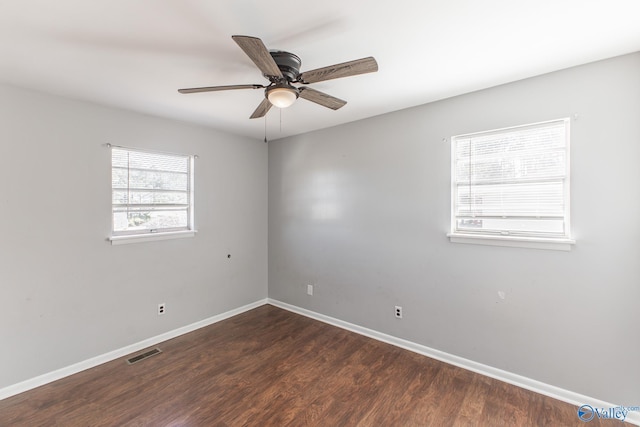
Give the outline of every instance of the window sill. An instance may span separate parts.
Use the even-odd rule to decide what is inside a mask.
[[[189,230],[185,231],[180,231],[146,234],[127,235],[117,236],[112,236],[108,238],[112,245],[117,245],[137,243],[165,240],[194,237],[197,231],[193,230]]]
[[[458,243],[484,245],[495,246],[512,247],[529,248],[547,250],[570,251],[575,243],[573,239],[560,239],[534,238],[507,236],[491,236],[454,233],[447,234],[451,243]]]

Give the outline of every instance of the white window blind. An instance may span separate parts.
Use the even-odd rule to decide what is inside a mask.
[[[495,236],[516,236],[561,239],[569,239],[569,119],[563,119],[501,130],[452,137],[452,233]]]
[[[146,234],[189,230],[193,230],[193,156],[179,155],[151,152],[118,147],[112,147],[112,236],[137,234]]]

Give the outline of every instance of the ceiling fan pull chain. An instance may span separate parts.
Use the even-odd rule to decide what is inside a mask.
[[[264,120],[264,143],[267,143],[267,120],[266,115],[265,113]]]

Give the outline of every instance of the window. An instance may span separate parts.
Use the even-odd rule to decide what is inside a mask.
[[[112,146],[112,242],[135,237],[187,237],[194,234],[193,221],[193,156],[161,153]]]
[[[569,119],[563,119],[542,123],[452,137],[452,212],[450,237],[453,242],[484,243],[476,239],[491,240],[493,245],[508,242],[552,243],[546,246],[525,245],[537,247],[568,250],[571,244],[569,221]],[[551,247],[554,243],[561,243],[561,247]],[[512,246],[522,246],[522,244],[508,244]]]

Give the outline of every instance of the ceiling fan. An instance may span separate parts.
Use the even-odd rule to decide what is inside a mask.
[[[378,71],[378,64],[372,56],[300,73],[301,61],[297,55],[288,52],[276,50],[268,50],[259,38],[248,36],[235,35],[231,37],[255,64],[270,83],[266,86],[259,84],[248,84],[179,89],[178,92],[185,94],[204,92],[243,89],[265,89],[265,97],[250,117],[251,119],[264,117],[273,105],[280,108],[285,108],[293,104],[298,97],[305,99],[331,109],[336,110],[345,105],[345,101],[306,86],[311,83]],[[298,83],[304,86],[293,86]]]

